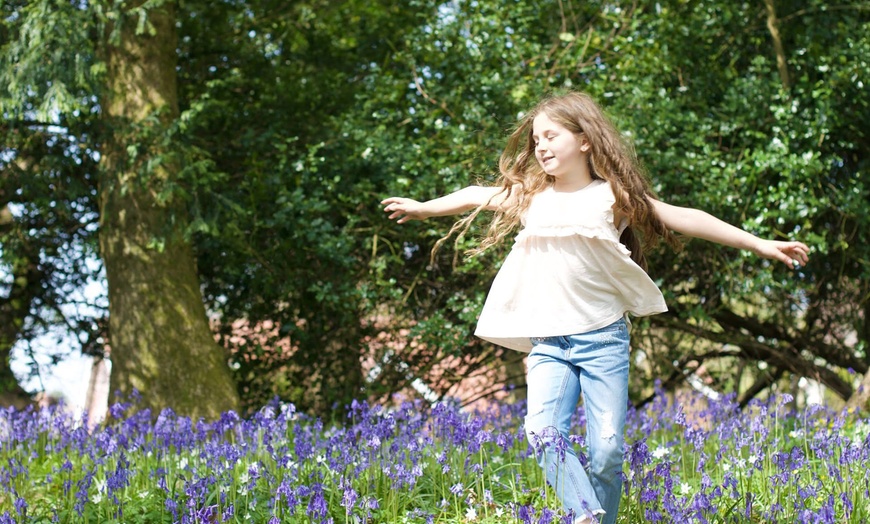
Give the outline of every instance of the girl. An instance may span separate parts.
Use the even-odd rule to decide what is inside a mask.
[[[575,523],[615,524],[621,495],[624,427],[628,401],[629,327],[628,314],[643,316],[667,311],[662,294],[647,274],[643,250],[635,232],[641,233],[645,247],[660,239],[677,245],[673,231],[756,253],[761,257],[779,260],[791,267],[807,262],[808,247],[802,243],[764,240],[696,209],[671,206],[656,199],[632,149],[590,96],[578,92],[546,98],[520,120],[499,160],[500,180],[495,187],[470,186],[449,195],[424,202],[398,197],[383,199],[384,211],[399,223],[475,210],[470,216],[456,223],[452,231],[464,230],[482,209],[496,212],[487,235],[477,252],[501,241],[515,226],[522,225],[513,247],[494,280],[474,334],[490,342],[530,353],[527,360],[528,410],[524,431],[538,452],[538,461],[567,511],[576,515]],[[589,467],[585,471],[570,445],[565,445],[570,420],[581,394],[586,408]]]

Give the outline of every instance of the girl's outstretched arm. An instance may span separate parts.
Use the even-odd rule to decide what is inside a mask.
[[[670,205],[653,199],[653,203],[657,214],[668,228],[685,235],[703,239],[739,249],[749,250],[761,257],[778,260],[794,269],[796,263],[805,265],[808,260],[809,247],[802,243],[794,241],[774,241],[759,238],[741,229],[731,225],[701,210]]]
[[[396,219],[399,224],[412,220],[423,220],[430,217],[456,215],[483,206],[489,210],[495,210],[504,203],[507,197],[507,192],[500,187],[469,186],[451,194],[424,202],[420,202],[412,199],[399,197],[391,197],[383,200],[381,204],[385,206],[383,211],[390,213],[389,218]]]

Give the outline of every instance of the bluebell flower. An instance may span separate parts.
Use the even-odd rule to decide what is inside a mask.
[[[16,496],[14,503],[14,508],[17,513],[22,517],[26,515],[26,511],[28,507],[28,505],[24,499],[20,497]]]

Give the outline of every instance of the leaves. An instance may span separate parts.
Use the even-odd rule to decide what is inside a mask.
[[[685,374],[671,363],[716,353],[717,344],[685,326],[763,340],[768,348],[840,372],[851,354],[865,364],[870,245],[867,241],[868,163],[868,11],[862,2],[777,2],[779,29],[791,79],[788,89],[781,82],[763,4],[723,2],[540,2],[497,0],[339,2],[254,0],[239,3],[183,2],[178,11],[179,118],[129,141],[130,159],[158,144],[163,152],[141,166],[141,184],[167,205],[177,202],[195,247],[207,307],[221,322],[220,334],[229,339],[233,322],[276,322],[279,334],[261,346],[272,350],[279,339],[297,349],[270,362],[245,360],[245,349],[232,355],[251,407],[276,394],[323,411],[362,392],[398,388],[416,373],[422,376],[447,353],[472,361],[482,348],[471,334],[488,287],[509,244],[472,260],[462,256],[487,226],[482,217],[455,247],[450,241],[430,265],[429,249],[450,228],[451,218],[396,226],[385,219],[377,203],[391,194],[427,200],[473,183],[492,183],[507,132],[521,113],[552,90],[581,89],[593,95],[632,139],[660,197],[673,204],[700,208],[765,238],[798,238],[813,247],[812,263],[796,273],[753,256],[694,240],[681,253],[660,249],[650,256],[652,274],[681,318],[650,318],[636,334],[637,350],[649,359],[635,371],[637,399],[655,377]],[[20,178],[19,199],[30,218],[60,215],[62,208],[90,218],[82,240],[92,246],[96,226],[93,170],[102,131],[95,121],[104,66],[94,54],[94,37],[118,16],[113,5],[41,1],[4,4],[0,57],[0,107],[11,152],[44,162]],[[395,383],[366,384],[360,362],[369,356],[377,361],[387,351],[399,352],[406,367]],[[164,162],[179,166],[179,176],[159,181],[145,176]],[[731,357],[724,357],[717,385],[736,388]],[[136,14],[140,32],[148,32],[147,12],[163,2],[146,2]],[[727,353],[749,363],[760,357],[745,347]],[[766,337],[758,325],[782,325],[782,337]],[[371,342],[377,332],[390,334],[390,349]],[[37,115],[62,130],[25,124]],[[61,227],[44,228],[45,238],[60,238]],[[4,239],[3,254],[13,253],[15,244]],[[305,389],[318,381],[331,387]]]

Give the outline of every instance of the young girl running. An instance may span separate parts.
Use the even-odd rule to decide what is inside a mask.
[[[640,233],[646,247],[660,238],[676,246],[675,232],[754,252],[761,257],[779,260],[791,267],[807,262],[808,248],[804,243],[763,240],[699,210],[668,205],[656,199],[632,149],[590,96],[577,92],[546,98],[520,120],[499,160],[500,178],[495,187],[470,186],[449,195],[424,202],[398,197],[384,199],[384,211],[399,223],[475,211],[455,225],[454,231],[466,228],[482,209],[495,212],[488,234],[477,251],[502,241],[517,225],[522,225],[511,251],[496,276],[479,319],[475,334],[483,339],[508,348],[530,353],[527,360],[528,411],[525,421],[525,433],[536,449],[538,461],[567,511],[575,513],[575,523],[615,523],[621,496],[625,415],[628,403],[629,327],[628,315],[643,316],[667,311],[662,294],[647,274],[642,247],[635,232]],[[588,473],[570,445],[558,442],[569,437],[569,422],[582,394],[587,417]]]

